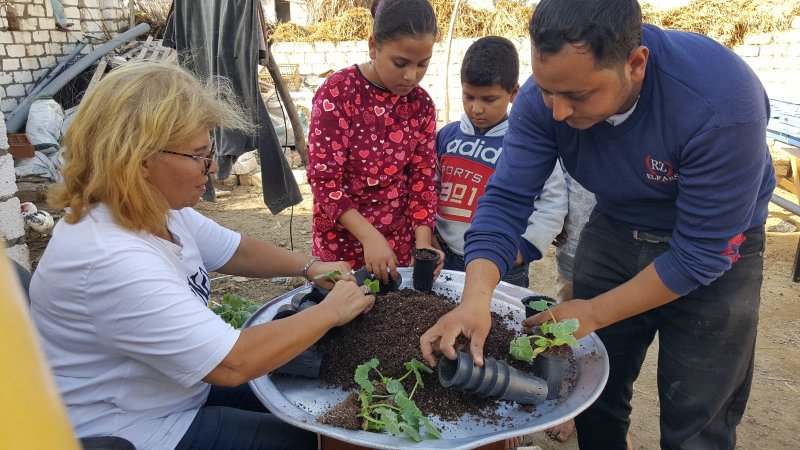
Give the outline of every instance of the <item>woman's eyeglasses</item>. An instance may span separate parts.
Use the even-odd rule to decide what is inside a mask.
[[[160,150],[160,153],[164,153],[181,156],[185,157],[190,158],[196,161],[200,161],[204,164],[205,168],[205,174],[207,175],[215,159],[216,146],[215,141],[212,137],[211,140],[211,151],[208,157],[205,157],[166,150]]]

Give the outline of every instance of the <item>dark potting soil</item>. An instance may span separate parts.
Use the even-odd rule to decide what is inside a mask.
[[[438,294],[418,292],[407,288],[401,291],[378,297],[372,310],[368,313],[337,329],[328,337],[316,345],[315,349],[323,355],[320,378],[320,385],[348,390],[358,390],[354,375],[356,367],[374,357],[380,361],[378,368],[384,376],[398,378],[407,372],[402,365],[413,358],[423,361],[419,346],[419,339],[424,332],[436,323],[438,319],[456,306],[454,301]],[[437,415],[447,421],[455,421],[465,413],[484,418],[487,422],[496,423],[501,419],[496,413],[496,402],[456,390],[442,387],[435,368],[431,374],[423,374],[424,387],[418,388],[413,399],[425,415]],[[508,353],[511,340],[518,335],[518,330],[508,329],[500,315],[492,312],[493,325],[484,347],[484,355],[508,361],[510,365],[527,372],[534,372],[530,364],[512,359]],[[317,418],[325,423],[345,428],[358,429],[361,425],[349,419],[361,410],[357,397],[349,398],[343,403]],[[458,343],[468,350],[468,343],[462,336]],[[530,412],[535,408],[518,405],[520,409]],[[341,417],[346,408],[352,416]],[[572,365],[573,381],[575,372],[573,359]],[[406,386],[409,393],[413,381]]]

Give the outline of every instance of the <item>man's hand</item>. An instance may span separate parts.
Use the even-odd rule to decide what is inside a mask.
[[[435,367],[437,363],[434,353],[436,351],[440,352],[447,358],[452,360],[456,358],[455,340],[462,334],[470,340],[470,349],[475,365],[483,366],[483,346],[491,326],[491,318],[488,307],[480,304],[461,303],[458,307],[440,318],[437,323],[423,334],[420,339],[420,345],[423,357],[430,366]]]
[[[580,339],[599,328],[596,321],[596,317],[592,302],[587,300],[578,299],[563,302],[551,308],[552,313],[558,321],[571,318],[576,318],[579,322],[579,329],[574,333],[575,339]],[[532,327],[548,321],[552,321],[552,318],[548,312],[544,311],[523,320],[521,332],[526,333],[530,333]]]

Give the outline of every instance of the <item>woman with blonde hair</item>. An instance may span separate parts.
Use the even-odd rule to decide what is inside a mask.
[[[343,324],[370,308],[374,301],[347,275],[335,283],[320,281],[332,293],[317,306],[287,318],[236,331],[207,308],[211,290],[209,271],[255,277],[302,275],[308,279],[333,270],[350,271],[345,262],[324,263],[308,255],[294,253],[225,229],[192,209],[203,193],[208,175],[217,172],[210,130],[216,126],[253,131],[226,85],[218,81],[202,83],[179,67],[145,61],[126,65],[111,72],[83,100],[65,138],[66,160],[64,183],[51,193],[51,205],[69,211],[58,225],[31,281],[32,314],[70,418],[79,436],[118,435],[131,441],[138,448],[316,448],[316,436],[276,420],[253,395],[246,382],[277,368],[306,349],[333,327]]]

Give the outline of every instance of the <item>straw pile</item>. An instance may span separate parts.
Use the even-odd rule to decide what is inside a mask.
[[[695,32],[707,35],[730,47],[740,44],[746,34],[769,32],[789,29],[793,16],[800,16],[800,0],[696,0],[687,5],[669,10],[658,9],[648,3],[642,3],[643,21],[666,28]],[[272,40],[302,42],[360,40],[368,38],[372,25],[372,20],[369,10],[359,5],[369,6],[370,0],[323,0],[313,13],[313,18],[324,19],[309,27],[302,27],[292,23],[281,24],[275,30]],[[474,38],[489,35],[498,35],[513,39],[527,37],[527,26],[533,10],[526,2],[511,0],[500,0],[493,11],[471,7],[463,2],[459,8],[453,35],[457,38]],[[441,37],[446,37],[455,0],[430,0],[436,14]]]
[[[665,28],[691,31],[706,35],[729,47],[735,46],[743,42],[744,36],[748,34],[772,32],[788,29],[794,16],[800,14],[800,0],[696,0],[687,5],[666,11],[662,18],[662,24]]]
[[[291,22],[279,24],[271,36],[272,40],[278,42],[306,42],[360,40],[367,40],[372,30],[372,19],[370,11],[366,8],[356,7],[345,11],[339,16],[308,27],[304,27]]]

